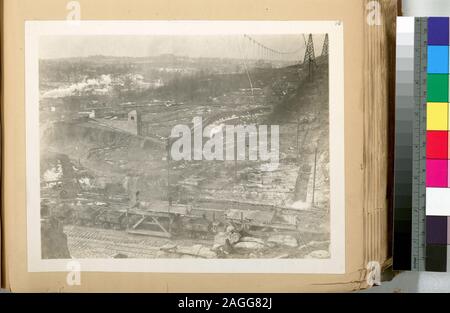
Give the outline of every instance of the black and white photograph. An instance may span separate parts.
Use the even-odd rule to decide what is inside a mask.
[[[84,270],[254,272],[335,272],[344,270],[344,191],[343,120],[343,85],[339,69],[343,67],[342,28],[338,22],[295,22],[110,22],[78,22],[78,26],[62,21],[60,29],[50,22],[32,22],[27,24],[27,142],[28,204],[29,250],[31,269],[35,271],[65,270],[64,262],[78,260]]]

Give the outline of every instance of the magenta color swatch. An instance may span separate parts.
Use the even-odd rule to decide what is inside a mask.
[[[432,160],[428,159],[426,169],[427,183],[427,187],[446,188],[448,187],[448,166],[449,160]]]

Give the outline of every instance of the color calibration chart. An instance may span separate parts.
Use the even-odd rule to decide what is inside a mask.
[[[434,17],[424,18],[402,17],[397,19],[396,120],[394,198],[394,270],[404,270],[450,272],[450,111],[449,82],[450,72],[449,36],[450,28],[450,21],[448,17]]]

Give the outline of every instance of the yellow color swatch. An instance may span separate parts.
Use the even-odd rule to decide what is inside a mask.
[[[449,131],[448,121],[449,117],[448,110],[448,103],[427,103],[427,130],[434,131]]]

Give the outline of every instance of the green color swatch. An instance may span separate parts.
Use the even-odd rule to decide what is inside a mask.
[[[428,87],[427,86],[428,93],[428,102],[449,102],[449,74],[428,74],[428,83],[427,81]]]

